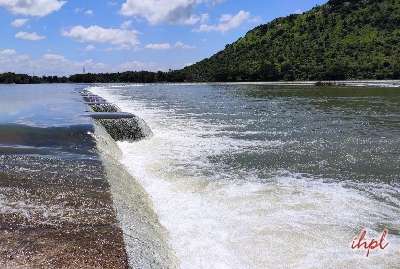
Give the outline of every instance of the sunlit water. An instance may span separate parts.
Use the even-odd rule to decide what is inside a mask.
[[[360,266],[367,268],[398,268],[400,261],[400,194],[399,190],[400,166],[400,90],[387,88],[325,88],[246,85],[127,85],[90,87],[91,91],[120,106],[123,111],[131,112],[144,119],[155,135],[147,140],[132,143],[126,142],[118,143],[123,152],[123,162],[131,174],[136,177],[150,195],[162,224],[169,232],[169,243],[175,252],[183,268],[353,268]],[[376,236],[386,227],[389,231],[390,246],[383,251],[373,251],[368,259],[363,251],[353,251],[350,246],[354,237],[363,227],[367,228],[371,237]]]

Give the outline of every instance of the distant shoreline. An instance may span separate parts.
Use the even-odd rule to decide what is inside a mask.
[[[150,85],[154,84],[177,85],[249,85],[284,86],[310,86],[323,87],[332,86],[355,87],[391,87],[400,88],[400,80],[332,80],[328,81],[249,81],[227,82],[215,82],[217,81],[204,82],[173,81],[143,82],[132,82],[128,81],[108,82],[79,82],[69,81],[61,82],[57,81],[53,82],[48,81],[38,82],[31,82],[33,83],[25,82],[20,83],[16,82],[4,82],[0,81],[0,85],[23,85],[46,84],[97,84],[101,85],[106,84],[113,84],[117,85],[126,84],[137,84]]]
[[[237,84],[272,85],[327,86],[367,86],[366,84],[374,86],[380,86],[384,85],[392,87],[400,86],[400,80],[392,79],[386,79],[378,80],[374,79],[346,80],[326,80],[304,81],[289,80],[267,81],[199,81],[187,80],[184,73],[180,70],[176,71],[162,72],[151,72],[145,71],[117,73],[85,74],[80,74],[72,75],[68,77],[64,76],[61,77],[57,76],[31,76],[26,74],[4,73],[0,74],[0,84],[63,84],[67,83],[74,84],[90,84],[103,83],[107,84],[120,83],[128,83],[132,84],[136,83],[143,84],[166,83],[193,84]]]

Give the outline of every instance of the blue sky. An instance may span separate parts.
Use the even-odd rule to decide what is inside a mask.
[[[8,71],[35,74],[56,74],[61,75],[81,72],[84,65],[88,72],[109,72],[131,70],[160,70],[177,69],[210,56],[225,47],[226,43],[231,43],[257,25],[269,22],[275,18],[305,11],[317,5],[323,4],[327,0],[266,0],[262,1],[240,0],[88,0],[84,1],[72,0],[0,0],[1,41],[0,46],[0,72]]]

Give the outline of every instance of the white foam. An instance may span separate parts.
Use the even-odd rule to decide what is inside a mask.
[[[394,229],[400,227],[399,209],[366,197],[363,193],[336,183],[325,183],[285,171],[278,176],[270,180],[268,184],[264,183],[251,171],[237,171],[225,172],[212,165],[207,156],[259,148],[278,147],[283,143],[279,141],[274,141],[267,145],[265,141],[247,141],[235,139],[228,136],[215,136],[223,130],[220,126],[190,118],[183,118],[175,114],[174,109],[166,110],[139,100],[126,100],[115,92],[100,88],[94,88],[91,90],[116,104],[124,111],[133,113],[144,119],[154,131],[154,137],[135,143],[124,142],[119,144],[124,156],[123,162],[127,167],[130,173],[138,179],[152,198],[157,213],[163,226],[169,231],[171,247],[175,250],[183,268],[354,268],[361,266],[368,268],[395,268],[400,262],[400,239],[394,235],[390,236],[391,247],[378,253],[372,253],[369,258],[364,258],[364,253],[351,250],[350,245],[353,238],[361,228],[368,227],[373,234],[380,232],[377,224],[383,222]]]

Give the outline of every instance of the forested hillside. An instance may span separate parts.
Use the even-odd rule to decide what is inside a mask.
[[[258,26],[236,42],[226,46],[226,49],[205,60],[184,69],[188,80],[201,81],[243,81],[306,80],[372,79],[400,79],[400,0],[361,0],[355,1],[331,0],[327,4],[317,7],[306,13],[277,19],[265,25]]]
[[[87,83],[100,82],[129,82],[144,83],[161,82],[244,81],[312,80],[378,79],[400,79],[400,0],[331,0],[324,4],[302,14],[291,15],[284,18],[279,18],[267,24],[256,27],[234,43],[226,46],[224,50],[205,60],[183,69],[166,72],[130,72],[103,74],[79,74],[68,77],[33,77],[10,73],[0,74],[0,83],[44,83],[83,82]]]

